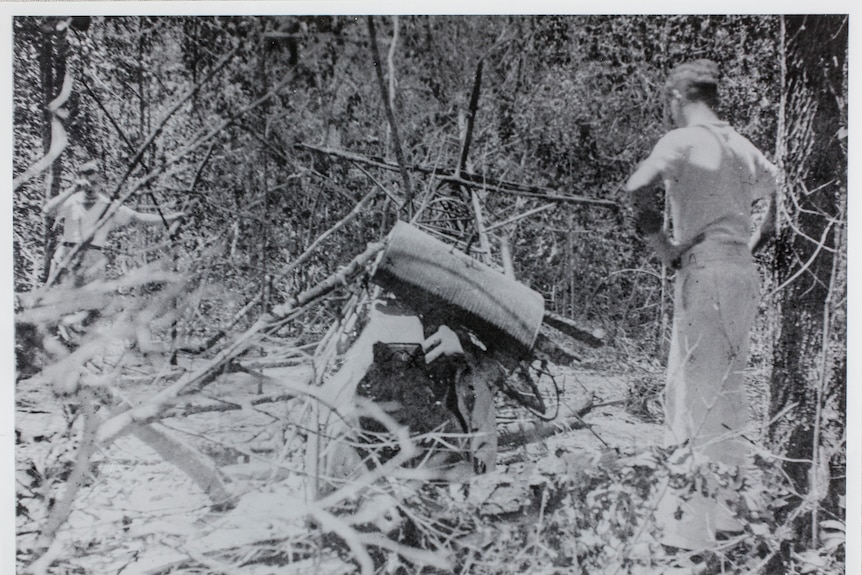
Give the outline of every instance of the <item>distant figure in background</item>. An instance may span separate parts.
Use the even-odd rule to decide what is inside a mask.
[[[135,223],[154,224],[164,222],[169,224],[184,214],[178,213],[164,215],[141,213],[123,205],[101,226],[96,229],[100,217],[111,204],[110,200],[100,193],[102,181],[96,161],[88,161],[79,168],[79,177],[72,186],[47,202],[42,209],[44,215],[58,220],[65,220],[61,242],[53,256],[51,270],[52,276],[57,270],[57,283],[77,287],[104,277],[109,259],[104,252],[108,234],[113,230]],[[59,269],[67,255],[94,232],[91,243],[79,250],[77,254],[65,268]]]
[[[666,106],[675,128],[661,138],[649,156],[628,179],[625,189],[632,194],[638,226],[663,263],[676,269],[673,332],[667,371],[665,402],[668,445],[686,445],[699,458],[743,468],[751,463],[750,445],[743,436],[749,425],[749,409],[743,377],[749,354],[749,335],[758,306],[759,280],[752,254],[760,248],[774,229],[777,170],[754,145],[718,117],[718,66],[710,60],[698,60],[674,67],[665,85]],[[725,504],[733,494],[708,498],[697,493],[683,497],[670,491],[659,503],[656,517],[664,532],[663,544],[681,549],[700,550],[709,548],[725,532],[741,532],[744,527]],[[670,202],[673,242],[667,236],[653,186],[662,181]],[[761,198],[769,203],[761,224],[752,232],[752,204]]]
[[[64,221],[63,235],[52,259],[50,277],[55,277],[56,285],[78,288],[94,281],[104,279],[109,259],[105,252],[108,235],[111,231],[134,223],[153,224],[164,222],[168,224],[183,216],[181,212],[164,215],[140,213],[126,206],[120,206],[102,225],[98,225],[101,217],[113,202],[100,193],[102,181],[96,161],[88,161],[79,168],[79,177],[72,186],[47,202],[43,207],[43,215]],[[66,341],[74,340],[69,330],[76,331],[94,320],[99,314],[94,311],[83,310],[63,317],[58,326],[59,335]],[[80,246],[72,260],[64,264],[67,255]],[[88,244],[82,245],[91,235],[93,240]]]

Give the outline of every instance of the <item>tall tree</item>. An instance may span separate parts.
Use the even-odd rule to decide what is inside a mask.
[[[782,90],[783,119],[780,156],[785,178],[783,209],[780,213],[782,232],[777,243],[775,274],[779,322],[774,349],[774,368],[771,384],[772,441],[788,457],[785,467],[800,493],[807,493],[812,508],[808,523],[813,539],[817,539],[819,504],[824,503],[833,511],[838,511],[838,497],[845,492],[843,482],[829,473],[844,466],[846,331],[846,310],[847,99],[848,25],[847,16],[793,16],[784,18],[784,76]]]

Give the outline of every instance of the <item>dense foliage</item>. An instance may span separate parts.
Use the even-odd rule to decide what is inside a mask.
[[[257,290],[325,226],[378,182],[400,185],[397,173],[367,174],[346,163],[295,148],[302,143],[395,159],[374,73],[365,20],[342,18],[116,18],[95,20],[86,31],[66,31],[68,66],[76,83],[70,100],[70,147],[61,159],[66,180],[84,158],[102,159],[110,183],[146,180],[132,197],[131,204],[169,208],[191,205],[195,208],[175,244],[192,254],[197,243],[224,240],[231,248],[227,277],[243,274],[241,290]],[[388,81],[393,84],[395,113],[407,162],[456,170],[475,67],[482,61],[484,73],[468,167],[473,173],[572,194],[609,199],[626,204],[619,185],[664,128],[658,87],[665,72],[683,57],[709,55],[720,62],[729,81],[723,94],[729,119],[763,148],[774,149],[777,93],[776,18],[612,17],[402,17]],[[518,275],[543,292],[552,308],[568,315],[593,320],[634,336],[649,334],[659,312],[660,283],[641,272],[616,273],[629,268],[657,272],[624,216],[602,209],[562,203],[555,209],[501,230],[511,236]],[[16,19],[16,172],[39,156],[46,94],[37,72],[47,24],[39,19]],[[37,210],[47,191],[34,179],[16,195],[17,290],[33,289],[43,275],[45,243]],[[490,191],[484,196],[489,225],[543,204]],[[383,220],[364,216],[359,241],[379,237]],[[307,284],[301,276],[274,287],[284,295]],[[295,274],[322,274],[332,269],[323,260]],[[381,18],[379,35],[386,50],[392,21]],[[413,174],[415,190],[437,185],[433,180]],[[208,75],[226,53],[231,59],[209,79]]]
[[[453,242],[495,266],[502,266],[500,242],[510,245],[517,278],[544,294],[547,308],[603,332],[620,358],[662,356],[669,324],[669,276],[635,233],[621,184],[667,126],[659,93],[666,71],[686,58],[716,59],[723,72],[721,115],[784,168],[782,239],[762,257],[767,291],[755,339],[755,369],[768,373],[775,359],[769,414],[782,416],[769,432],[775,452],[815,462],[789,471],[808,512],[785,517],[801,535],[795,549],[786,535],[771,551],[776,558],[820,545],[817,524],[842,517],[843,482],[829,481],[843,470],[846,247],[847,22],[843,17],[709,16],[404,16],[398,17],[284,16],[144,17],[18,18],[14,19],[14,279],[19,301],[19,378],[91,360],[99,346],[119,333],[137,333],[144,318],[156,321],[155,337],[220,338],[225,347],[203,349],[237,354],[276,337],[297,347],[322,340],[359,291],[349,284],[337,286],[320,305],[304,309],[302,296],[339,273],[370,242],[381,240],[396,219],[409,219],[419,210]],[[77,166],[91,157],[100,160],[108,194],[149,213],[186,212],[180,225],[125,229],[112,239],[112,279],[142,268],[172,275],[156,288],[137,275],[121,287],[125,304],[100,303],[103,317],[117,317],[116,330],[71,355],[40,349],[41,329],[57,319],[35,313],[59,230],[40,213],[42,204],[72,182]],[[612,491],[637,480],[629,467],[624,473],[590,470],[590,484]],[[561,538],[574,521],[580,534],[588,531],[571,508],[556,506],[548,531]],[[22,178],[56,144],[58,120],[69,142],[45,169]],[[45,474],[67,478],[72,459],[66,454]],[[603,561],[598,539],[581,557],[594,567]],[[488,243],[474,221],[473,189]],[[71,86],[60,115],[50,106],[65,90]],[[555,476],[548,492],[573,487]],[[143,367],[160,384],[165,376]]]

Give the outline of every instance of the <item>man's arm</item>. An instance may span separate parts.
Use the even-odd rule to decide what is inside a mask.
[[[426,363],[430,364],[440,357],[464,356],[464,350],[456,333],[449,326],[441,325],[435,333],[423,342],[423,349],[425,353]]]
[[[674,261],[680,254],[679,248],[671,242],[664,230],[662,212],[658,209],[656,195],[654,188],[661,176],[659,170],[649,164],[644,163],[631,175],[624,188],[632,195],[635,214],[635,220],[638,230],[644,235],[647,242],[655,251],[662,264],[672,267]]]
[[[661,172],[654,162],[649,161],[645,161],[640,164],[632,175],[628,179],[624,187],[627,192],[634,193],[639,193],[645,190],[648,191],[661,180]],[[652,201],[652,198],[641,197],[635,196],[635,208],[639,207],[638,200],[647,200]]]
[[[774,192],[765,198],[767,205],[766,211],[760,223],[755,229],[748,243],[749,248],[752,254],[757,253],[766,243],[775,232],[776,228],[776,221],[777,202],[776,193]]]
[[[756,150],[755,162],[756,178],[753,189],[753,197],[762,198],[767,202],[765,213],[762,219],[755,229],[749,241],[748,245],[752,254],[759,251],[776,231],[777,205],[780,174],[778,168],[766,159],[762,153]]]
[[[169,224],[185,215],[184,212],[176,212],[171,214],[167,214],[163,216],[156,214],[138,212],[130,209],[130,220],[132,223],[151,224],[156,224],[164,222]]]
[[[664,177],[675,173],[675,166],[683,159],[688,148],[687,139],[681,130],[674,130],[661,138],[647,159],[641,163],[625,184],[625,189],[632,195],[634,206],[636,223],[639,231],[644,235],[647,242],[655,251],[659,259],[664,265],[674,268],[678,267],[680,255],[704,239],[702,233],[681,245],[675,244],[667,235],[664,229],[663,207],[659,207],[658,197],[654,190]]]
[[[73,185],[45,203],[42,208],[42,213],[47,217],[54,217],[57,213],[65,201],[84,186],[89,184],[84,180],[77,180]]]

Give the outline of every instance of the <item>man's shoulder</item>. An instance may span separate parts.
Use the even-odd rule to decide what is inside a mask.
[[[702,127],[692,126],[687,126],[670,130],[663,135],[656,144],[655,149],[658,151],[683,153],[702,140],[704,135],[708,135]]]
[[[741,147],[745,148],[752,147],[751,143],[726,122],[722,121],[708,124],[699,123],[677,128],[668,132],[665,136],[666,140],[665,145],[689,148],[706,146],[712,148],[721,143],[728,144],[734,147]]]

